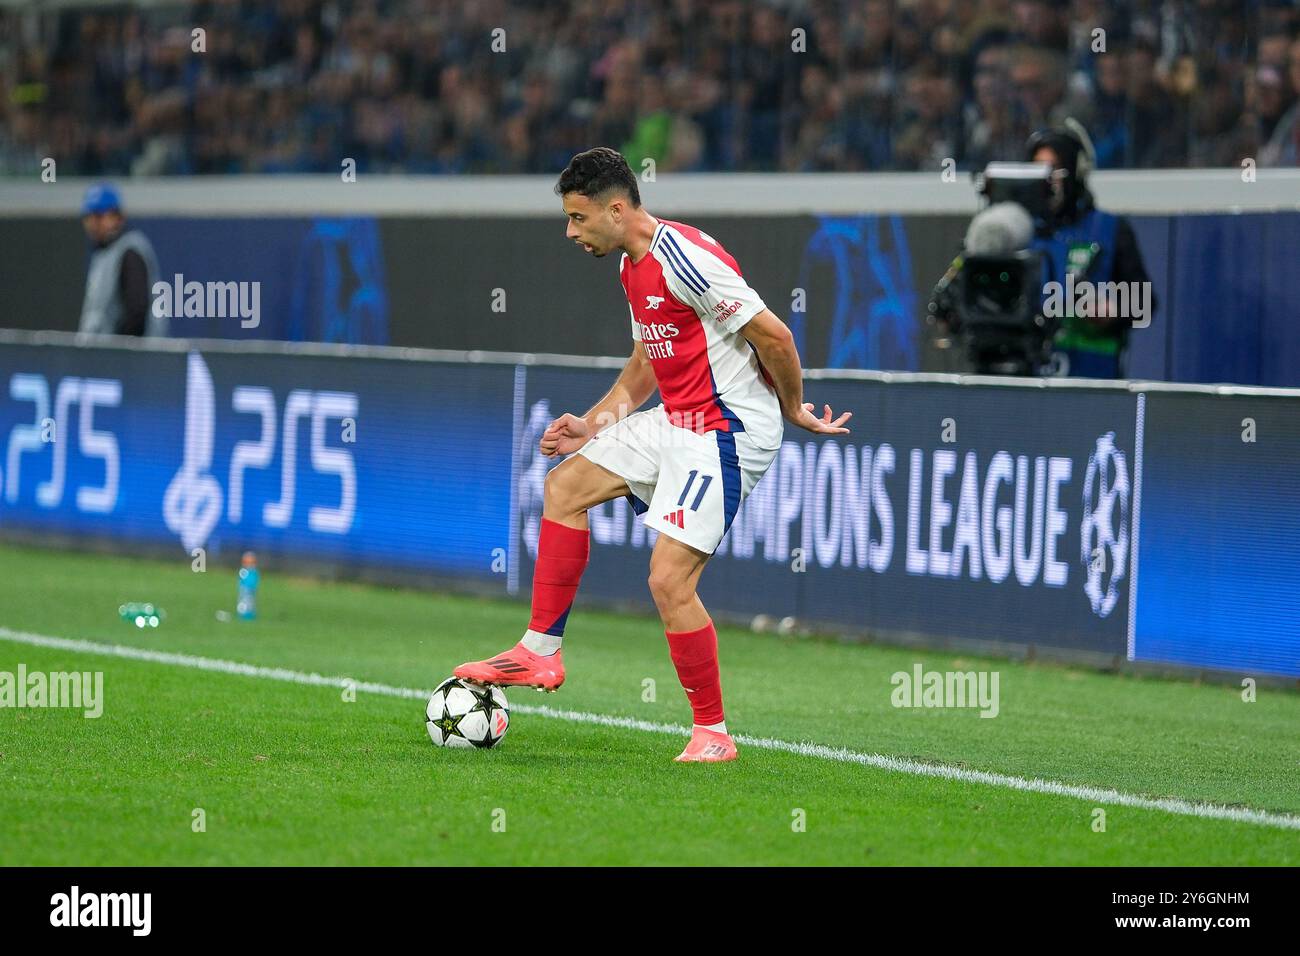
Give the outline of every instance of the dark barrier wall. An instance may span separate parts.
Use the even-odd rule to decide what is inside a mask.
[[[934,376],[892,381],[862,376],[806,381],[807,400],[854,412],[851,436],[820,438],[791,428],[776,463],[743,506],[703,580],[700,593],[712,612],[730,617],[766,614],[862,632],[978,646],[990,642],[1228,670],[1300,677],[1300,393],[1235,395],[1111,386],[961,384]],[[182,561],[204,547],[214,561],[256,547],[273,568],[325,562],[356,575],[390,571],[454,580],[490,593],[527,597],[549,461],[535,450],[540,432],[558,413],[584,411],[610,386],[615,369],[304,355],[211,344],[194,351],[34,345],[11,335],[0,351],[0,533],[106,543],[126,551],[170,550]],[[618,499],[590,511],[593,551],[579,602],[625,602],[652,609],[645,580],[655,535]]]
[[[308,556],[345,567],[352,562],[490,577],[489,552],[504,545],[509,525],[510,474],[499,466],[510,446],[514,371],[510,366],[447,365],[298,356],[2,346],[0,350],[0,381],[5,389],[0,420],[4,449],[0,526],[119,540],[122,546],[172,544],[185,554],[200,545],[217,556],[251,547],[274,554]]]
[[[1300,670],[1300,463],[1300,409],[1294,400],[1232,396],[1214,397],[1163,392],[1151,395],[1147,404],[1141,523],[1142,543],[1136,635],[1138,656],[1214,667],[1227,660],[1247,661],[1262,670],[1293,674]]]
[[[177,316],[171,322],[176,336],[305,340],[437,348],[609,355],[630,353],[631,342],[615,255],[596,261],[564,237],[565,221],[558,213],[554,221],[537,219],[133,219],[130,224],[152,237],[166,282],[259,282],[261,318],[256,328],[244,328],[237,319]],[[923,299],[958,244],[965,224],[958,218],[906,224],[902,217],[871,216],[852,219],[716,217],[703,221],[738,259],[747,277],[773,309],[793,326],[810,366],[921,369]],[[2,263],[4,326],[75,330],[80,308],[86,245],[78,224],[41,222],[34,260]],[[58,283],[47,282],[37,262],[58,261],[64,270]],[[0,220],[0,234],[21,238],[28,220]],[[794,311],[796,287],[805,311]]]
[[[778,460],[743,507],[722,549],[728,558],[711,566],[700,594],[707,604],[743,608],[755,593],[771,603],[771,612],[859,628],[1067,647],[1125,654],[1127,613],[1126,555],[1117,543],[1100,556],[1111,572],[1100,576],[1102,595],[1090,603],[1081,555],[1085,501],[1082,493],[1091,457],[1104,447],[1090,508],[1096,515],[1119,470],[1131,471],[1135,399],[1126,392],[1089,392],[1060,389],[1036,394],[1021,388],[973,388],[954,385],[816,381],[806,384],[807,400],[854,412],[851,437],[832,441],[789,427]],[[536,423],[564,411],[585,411],[600,377],[535,367],[528,372],[527,403]],[[592,591],[613,598],[644,582],[644,556],[639,561],[593,561]],[[620,500],[592,520],[598,543],[615,544],[630,512]],[[1117,529],[1127,524],[1127,499],[1107,516]],[[1093,536],[1105,546],[1112,528],[1098,526]]]
[[[183,337],[325,341],[358,344],[388,344],[391,311],[387,259],[402,247],[382,241],[377,219],[222,219],[132,218],[127,225],[148,235],[158,256],[161,279],[170,286],[192,282],[258,282],[260,312],[256,326],[248,327],[237,317],[172,315],[172,335]],[[9,247],[0,264],[0,327],[75,331],[79,322],[89,246],[77,221],[0,219],[0,231]]]
[[[593,355],[622,355],[631,349],[615,255],[594,261],[566,239],[559,210],[554,220],[531,218],[184,219],[144,218],[132,221],[154,239],[166,280],[260,282],[261,324],[249,330],[235,319],[180,317],[173,322],[180,336],[262,338]],[[734,252],[750,282],[795,332],[807,367],[964,371],[963,357],[931,347],[922,320],[930,291],[960,245],[966,222],[963,217],[870,215],[857,217],[698,217],[693,220]],[[1129,362],[1131,378],[1300,387],[1300,287],[1291,262],[1300,237],[1300,213],[1132,217],[1160,305],[1151,327],[1134,332]],[[0,258],[0,326],[74,330],[83,290],[86,245],[75,220],[0,219],[6,256]]]

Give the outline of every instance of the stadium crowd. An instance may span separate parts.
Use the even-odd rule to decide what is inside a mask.
[[[53,156],[61,173],[88,175],[337,172],[346,156],[362,171],[424,173],[554,173],[582,148],[603,143],[623,150],[636,169],[647,156],[662,170],[882,171],[938,169],[948,157],[970,170],[992,159],[1019,159],[1030,131],[1074,115],[1095,140],[1099,167],[1227,166],[1251,156],[1262,166],[1300,163],[1300,6],[1275,0],[826,0],[757,3],[735,0],[284,0],[273,4],[227,1],[53,10],[6,6],[0,14],[0,174],[27,175]],[[204,29],[204,52],[194,52],[194,28]]]

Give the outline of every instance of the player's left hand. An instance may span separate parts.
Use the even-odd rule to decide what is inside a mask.
[[[852,416],[853,412],[845,412],[832,421],[832,410],[828,404],[824,406],[825,411],[822,417],[818,418],[812,411],[814,407],[813,403],[803,403],[798,412],[786,418],[792,423],[814,433],[829,434],[849,434],[849,429],[840,426]]]

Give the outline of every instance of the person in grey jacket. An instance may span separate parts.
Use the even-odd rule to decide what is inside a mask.
[[[125,230],[126,222],[117,190],[108,183],[92,185],[86,192],[81,210],[83,226],[94,247],[91,253],[79,329],[80,333],[149,336],[167,336],[168,319],[154,315],[152,290],[159,279],[158,263],[151,243],[140,230]]]

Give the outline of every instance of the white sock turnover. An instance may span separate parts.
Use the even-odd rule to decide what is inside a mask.
[[[550,656],[561,649],[562,637],[538,632],[528,629],[521,640],[522,644],[533,653],[542,656]]]

